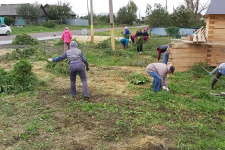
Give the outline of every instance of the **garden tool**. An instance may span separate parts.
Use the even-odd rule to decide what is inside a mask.
[[[213,75],[210,75],[213,77],[223,85],[225,86],[225,83],[221,81]],[[205,70],[208,74],[210,73],[207,69],[202,66],[200,67]]]

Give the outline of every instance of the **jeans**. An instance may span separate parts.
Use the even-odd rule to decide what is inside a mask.
[[[149,72],[148,74],[154,78],[153,82],[154,88],[154,92],[158,92],[160,89],[161,81],[161,77],[155,72]]]
[[[78,62],[74,64],[71,64],[69,65],[70,75],[71,92],[71,94],[74,98],[76,95],[76,75],[77,73],[80,77],[82,84],[83,93],[84,97],[89,97],[89,93],[87,84],[87,80],[85,70],[84,64],[82,62]]]
[[[169,55],[167,51],[165,51],[163,55],[163,58],[162,63],[167,64],[169,56]]]

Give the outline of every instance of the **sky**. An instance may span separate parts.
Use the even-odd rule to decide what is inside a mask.
[[[159,3],[163,6],[166,6],[166,0],[133,0],[136,5],[137,5],[138,9],[137,15],[139,19],[139,16],[144,17],[147,4],[151,4],[151,5],[154,9],[154,5],[155,3]],[[69,2],[72,7],[72,9],[78,16],[82,16],[87,15],[87,0],[61,0],[63,2]],[[93,10],[95,14],[105,13],[109,13],[109,0],[92,0],[93,2]],[[37,2],[43,5],[48,4],[57,4],[58,0],[13,0],[4,0],[6,1],[1,0],[0,4],[10,4],[33,3]],[[113,12],[116,13],[117,13],[120,8],[127,5],[129,1],[130,0],[112,0],[113,2]],[[167,7],[169,12],[172,13],[173,11],[173,7],[178,7],[179,5],[184,3],[184,0],[167,0]],[[211,0],[200,0],[200,3],[205,3]]]

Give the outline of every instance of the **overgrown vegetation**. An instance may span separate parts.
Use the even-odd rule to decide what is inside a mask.
[[[1,73],[0,80],[1,90],[0,92],[3,93],[10,94],[15,93],[19,93],[23,92],[30,91],[34,90],[35,86],[37,86],[39,82],[38,81],[37,77],[31,72],[31,65],[27,60],[23,59],[21,59],[16,63],[11,71],[7,72],[2,69],[0,69],[0,75]]]
[[[43,26],[49,28],[55,28],[56,26],[56,24],[54,22],[48,21],[46,22],[45,22]]]
[[[146,81],[151,78],[143,69],[150,63],[156,61],[157,53],[155,49],[158,45],[170,43],[170,39],[166,37],[154,37],[145,42],[142,55],[136,55],[136,46],[129,45],[128,49],[123,49],[121,44],[117,43],[115,52],[108,48],[110,44],[110,40],[106,41],[101,48],[92,43],[82,43],[79,47],[83,52],[89,63],[91,68],[87,74],[91,96],[91,101],[86,101],[82,99],[81,89],[78,90],[76,100],[72,99],[69,94],[68,64],[66,60],[56,63],[52,62],[47,64],[53,74],[39,75],[40,76],[49,76],[50,86],[37,89],[36,93],[16,94],[12,96],[8,96],[4,94],[0,94],[0,117],[4,119],[0,122],[2,136],[1,134],[0,146],[12,147],[16,149],[49,149],[53,148],[66,149],[114,149],[121,147],[120,143],[124,143],[130,140],[131,142],[127,143],[128,149],[148,149],[153,146],[149,142],[144,145],[137,145],[145,140],[145,136],[157,137],[163,140],[166,144],[159,143],[155,148],[180,149],[212,149],[221,150],[225,148],[225,137],[224,133],[225,127],[225,98],[222,96],[214,96],[209,93],[219,93],[224,91],[224,86],[218,82],[215,86],[215,90],[210,90],[210,84],[212,77],[199,66],[203,66],[208,70],[214,69],[204,64],[195,65],[190,71],[184,72],[175,72],[174,75],[169,75],[169,92],[164,91],[154,92],[150,82],[143,85],[135,85],[141,81]],[[2,81],[6,82],[9,72],[0,68],[1,92],[6,87],[2,85]],[[28,74],[26,70],[30,70],[30,66],[19,65],[14,69]],[[56,47],[52,42],[49,45],[45,43],[47,48],[52,47],[52,56],[56,56],[60,52],[55,52]],[[103,81],[109,81],[110,85],[109,89],[101,84]],[[67,75],[66,81],[61,81],[65,78],[59,76],[55,77],[54,74]],[[85,137],[84,142],[81,140],[73,142],[75,138],[83,139],[79,137]],[[90,142],[85,145],[87,136]],[[134,83],[129,85],[125,79]],[[11,76],[9,81],[17,79]],[[224,75],[219,80],[225,81]],[[137,142],[131,140],[136,138]],[[115,86],[115,91],[111,90]],[[135,148],[131,146],[137,144]],[[116,93],[121,90],[120,94]],[[108,146],[113,144],[113,147]]]
[[[34,45],[38,44],[38,40],[33,38],[29,35],[25,34],[20,34],[22,35],[17,35],[14,39],[12,43],[12,44],[17,45]]]
[[[15,60],[26,59],[35,60],[33,61],[38,60],[45,60],[46,58],[46,52],[43,50],[39,49],[36,47],[29,47],[31,48],[27,48],[20,50],[22,49],[17,49],[13,51],[8,56],[8,60]]]

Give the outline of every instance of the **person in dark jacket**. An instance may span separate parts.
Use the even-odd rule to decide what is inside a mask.
[[[136,31],[135,37],[137,40],[136,39],[137,43],[137,51],[140,55],[142,53],[143,43],[143,39],[142,41],[143,37],[143,34],[141,30],[142,29],[138,29],[137,33]]]
[[[215,84],[216,84],[217,80],[219,80],[222,75],[225,75],[225,63],[222,63],[218,66],[211,72],[209,74],[211,77],[216,71],[216,75],[211,84],[211,88],[212,90]]]
[[[149,38],[149,35],[146,29],[143,31],[144,42],[145,40],[146,42]]]
[[[165,53],[163,55],[163,59],[162,63],[163,63],[167,64],[169,56],[169,52],[168,54],[167,50],[169,47],[169,45],[159,45],[156,49],[158,52],[158,62],[159,62],[161,54],[161,53]]]
[[[78,48],[78,44],[74,41],[73,40],[70,44],[70,49],[60,56],[57,57],[52,59],[48,59],[48,61],[51,61],[58,62],[66,58],[68,59],[70,75],[70,77],[71,93],[72,97],[75,97],[76,95],[76,75],[78,74],[80,77],[82,83],[83,93],[83,94],[85,98],[90,98],[87,83],[87,79],[85,71],[85,67],[86,65],[86,71],[88,71],[89,70],[88,63],[81,50],[79,49]],[[85,66],[84,65],[85,63]]]

